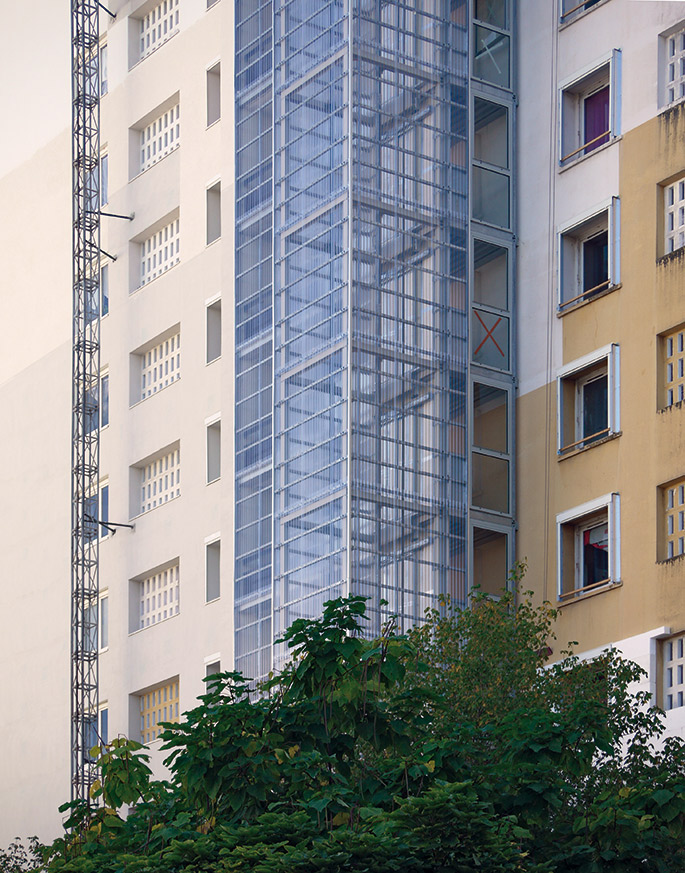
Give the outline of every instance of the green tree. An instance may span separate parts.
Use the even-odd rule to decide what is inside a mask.
[[[403,636],[390,621],[377,641],[364,638],[365,602],[356,596],[327,603],[320,620],[295,622],[284,637],[291,651],[291,664],[254,694],[241,675],[227,672],[210,682],[197,707],[184,715],[180,724],[167,724],[163,737],[172,779],[167,783],[151,782],[143,747],[122,738],[98,750],[102,776],[93,793],[103,806],[69,805],[68,834],[45,850],[45,870],[69,873],[232,871],[239,873],[303,873],[311,871],[492,871],[498,873],[637,871],[668,873],[685,869],[685,752],[680,740],[663,740],[662,716],[643,694],[630,691],[641,671],[611,651],[587,664],[568,654],[558,663],[546,668],[555,612],[505,592],[498,601],[476,593],[469,608],[429,612],[425,625]]]

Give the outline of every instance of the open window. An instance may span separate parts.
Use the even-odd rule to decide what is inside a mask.
[[[560,283],[558,308],[561,313],[573,306],[587,301],[598,295],[615,287],[620,281],[620,199],[615,197],[602,208],[560,229],[558,245]]]
[[[620,500],[618,494],[613,493],[589,502],[557,516],[558,590],[558,599],[563,602],[614,584],[620,580]]]
[[[563,367],[558,376],[558,455],[562,456],[573,451],[586,448],[607,437],[618,433],[620,429],[619,364],[619,345],[612,344]]]
[[[621,51],[615,48],[611,55],[588,70],[562,84],[560,91],[560,111],[561,125],[560,148],[560,164],[564,166],[591,152],[620,135],[620,81]]]
[[[561,24],[572,20],[583,12],[590,9],[598,4],[602,0],[574,0],[562,0],[562,9],[560,17]]]

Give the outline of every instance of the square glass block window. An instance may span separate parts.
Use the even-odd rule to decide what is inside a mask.
[[[179,719],[179,681],[177,677],[169,681],[139,695],[141,738],[142,742],[148,744],[156,740],[163,727],[159,727],[161,722],[168,722],[177,723]]]
[[[669,559],[685,554],[685,478],[662,489],[663,511],[663,523],[665,546],[663,557]]]
[[[685,177],[665,187],[664,194],[665,228],[665,244],[666,254],[679,249],[685,245]]]
[[[180,449],[176,448],[163,456],[148,463],[141,469],[141,514],[169,501],[180,496]]]
[[[177,31],[179,24],[179,0],[163,0],[151,9],[150,9],[140,21],[140,60],[144,59],[170,38]]]
[[[148,576],[138,582],[139,620],[138,629],[146,628],[173,616],[179,614],[179,595],[180,591],[179,574],[179,563]]]
[[[665,43],[665,105],[672,105],[685,97],[685,28],[666,38]]]
[[[684,635],[662,641],[662,683],[663,707],[666,711],[683,706],[685,686],[684,679],[685,656]]]
[[[676,403],[681,403],[685,398],[685,329],[681,328],[662,337],[664,359],[662,372],[664,381],[664,407],[669,407]]]

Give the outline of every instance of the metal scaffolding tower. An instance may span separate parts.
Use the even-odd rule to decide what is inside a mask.
[[[100,161],[99,3],[94,0],[72,0],[72,59],[73,285],[72,430],[71,599],[71,799],[90,801],[90,787],[96,777],[96,767],[88,751],[97,741],[98,697],[99,483],[100,262]]]

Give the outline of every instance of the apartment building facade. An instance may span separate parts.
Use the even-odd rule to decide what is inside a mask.
[[[559,608],[557,649],[575,639],[579,653],[589,655],[614,645],[646,670],[644,687],[666,712],[668,730],[683,735],[683,527],[681,385],[684,312],[682,298],[684,131],[683,127],[685,4],[678,2],[596,2],[519,4],[521,35],[535,28],[539,38],[520,54],[518,143],[520,196],[518,263],[518,348],[517,445],[518,557],[528,559],[530,588]]]
[[[408,627],[444,594],[464,603],[469,574],[497,589],[513,559],[514,8],[507,2],[336,0],[327,3],[208,0],[111,0],[99,14],[100,155],[88,179],[92,211],[102,211],[99,293],[85,317],[100,320],[100,378],[88,401],[88,434],[99,433],[98,487],[87,496],[87,539],[99,553],[99,596],[88,606],[84,656],[99,660],[99,709],[90,715],[93,738],[125,733],[149,743],[155,767],[161,764],[157,725],[191,707],[208,673],[235,667],[256,678],[280,664],[284,654],[273,642],[296,617],[318,614],[324,601],[349,591],[370,596],[371,632],[390,613]],[[71,403],[71,168],[68,94],[57,78],[43,129],[28,139],[27,153],[9,151],[2,168],[3,218],[8,230],[2,400],[12,423],[3,434],[4,558],[8,576],[26,584],[3,587],[4,651],[19,664],[3,676],[2,732],[10,744],[2,803],[3,841],[32,828],[47,837],[59,830],[58,804],[68,796],[70,707],[69,422]],[[39,197],[51,210],[41,259],[17,227],[27,227]],[[67,9],[42,38],[63,40],[66,71],[70,44]],[[39,309],[26,343],[22,328],[29,288]],[[30,494],[42,493],[44,511],[28,525]],[[27,73],[25,100],[36,85]]]
[[[685,484],[680,434],[685,385],[685,313],[679,292],[685,239],[685,3],[668,0],[472,0],[290,0],[111,0],[99,17],[100,156],[95,176],[102,221],[99,311],[101,338],[97,416],[90,421],[100,438],[99,489],[90,496],[91,537],[100,549],[98,631],[90,641],[100,660],[98,733],[140,737],[160,766],[158,725],[192,706],[206,676],[221,667],[259,678],[283,660],[275,640],[295,618],[317,614],[325,600],[348,591],[371,596],[371,630],[392,612],[407,627],[444,593],[463,603],[473,583],[496,595],[516,557],[528,560],[527,588],[560,608],[556,634],[587,656],[612,644],[639,662],[672,731],[683,731]],[[38,107],[41,124],[26,124],[22,149],[9,139],[0,154],[0,196],[4,241],[0,368],[3,518],[0,546],[7,584],[0,586],[3,655],[1,729],[6,748],[0,843],[33,828],[48,838],[59,829],[57,806],[69,793],[70,649],[71,168],[68,11],[44,0],[40,32],[51,66],[65,75],[46,82],[21,55],[18,94]],[[28,38],[27,25],[13,10],[9,31]],[[23,102],[16,96],[10,110],[20,123]]]

